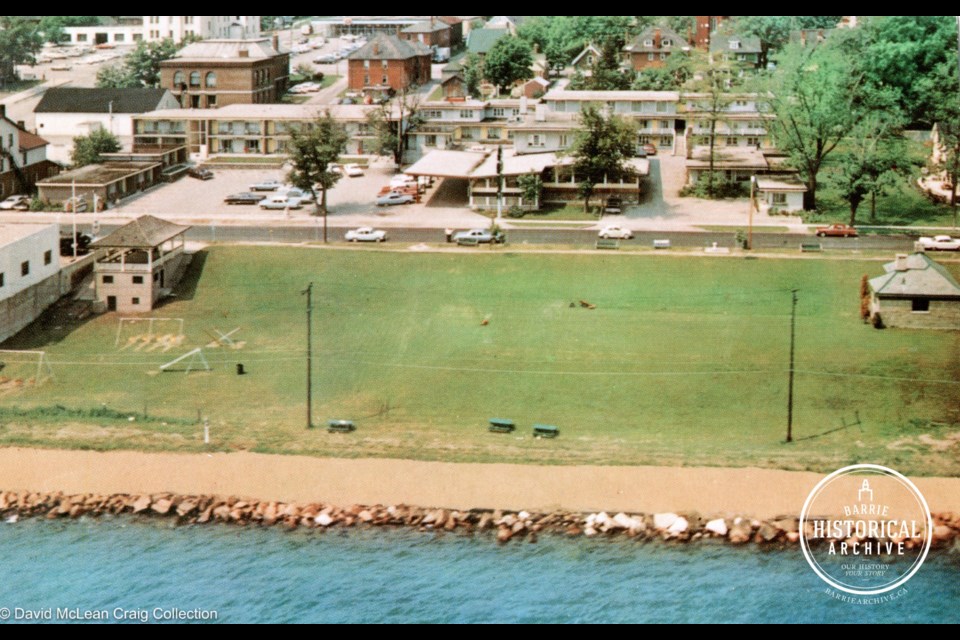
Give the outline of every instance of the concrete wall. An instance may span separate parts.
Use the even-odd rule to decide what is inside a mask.
[[[0,247],[0,274],[4,274],[4,283],[0,290],[0,298],[5,299],[23,291],[47,279],[59,271],[59,233],[57,225],[47,225],[42,227],[36,227],[34,232]],[[29,262],[29,275],[22,276],[22,265]],[[8,228],[14,228],[18,225],[8,225]],[[45,264],[48,253],[50,260]]]
[[[877,300],[875,296],[871,305],[872,316],[878,312],[885,327],[898,328],[933,329],[960,331],[960,300],[954,301],[944,301],[930,300],[928,312],[913,312],[912,307],[912,300],[886,299]]]
[[[39,317],[45,310],[61,297],[61,279],[59,274],[56,274],[10,297],[0,300],[0,342],[13,336]]]

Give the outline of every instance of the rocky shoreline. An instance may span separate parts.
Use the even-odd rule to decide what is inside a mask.
[[[541,534],[558,534],[574,537],[616,537],[683,542],[710,540],[737,545],[794,545],[799,543],[799,522],[797,516],[783,516],[768,520],[760,520],[744,516],[705,517],[698,513],[617,514],[559,511],[547,513],[477,509],[467,511],[406,506],[354,505],[344,508],[320,503],[300,504],[205,496],[186,496],[174,494],[117,494],[111,495],[11,492],[0,492],[0,518],[12,525],[22,518],[71,519],[109,515],[127,515],[173,519],[179,525],[201,525],[210,523],[320,530],[357,527],[406,527],[421,530],[487,534],[503,545],[515,539],[535,542]],[[943,548],[960,544],[960,513],[939,513],[934,515],[933,548]],[[907,549],[922,545],[922,539],[905,539]]]

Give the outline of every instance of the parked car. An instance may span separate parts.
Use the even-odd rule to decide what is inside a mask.
[[[418,183],[417,178],[404,174],[400,174],[390,179],[390,187],[395,188],[410,186],[417,186]]]
[[[88,208],[88,204],[84,196],[75,196],[77,197],[72,197],[65,200],[63,206],[65,212],[85,212]]]
[[[459,244],[464,243],[471,243],[475,241],[477,243],[501,243],[505,242],[505,235],[500,231],[494,232],[488,229],[473,229],[466,231],[462,231],[453,235],[453,241]]]
[[[607,226],[600,230],[598,234],[599,237],[605,239],[632,239],[634,236],[632,230],[616,225],[610,225],[612,226]]]
[[[223,200],[227,204],[256,204],[262,201],[266,196],[258,193],[244,192],[229,195]]]
[[[960,239],[955,239],[948,235],[938,235],[933,237],[920,237],[918,242],[925,250],[936,251],[960,251]]]
[[[343,169],[344,173],[349,177],[362,177],[364,173],[363,169],[357,164],[346,164]]]
[[[214,178],[214,174],[211,170],[204,168],[196,167],[192,167],[187,171],[187,175],[194,178],[202,180],[209,180]]]
[[[312,61],[316,64],[331,64],[335,63],[339,60],[335,55],[329,54],[325,54],[319,56]]]
[[[285,195],[272,195],[261,201],[258,205],[263,209],[277,210],[294,209],[298,209],[302,208],[302,203],[300,199],[295,197],[289,197]]]
[[[392,192],[379,197],[375,200],[376,206],[382,206],[399,205],[412,203],[416,200],[413,195],[402,193]]]
[[[652,156],[657,155],[657,148],[655,144],[649,143],[645,143],[642,147],[643,150],[647,155]]]
[[[833,224],[825,227],[818,227],[816,230],[816,236],[821,237],[858,237],[858,232],[854,227],[844,224]]]
[[[289,198],[295,198],[299,199],[301,204],[307,204],[313,202],[313,197],[311,193],[295,187],[285,185],[276,192],[277,195],[283,195]]]
[[[78,232],[76,235],[77,249],[77,255],[85,255],[89,253],[89,246],[93,239],[90,235]],[[74,256],[73,238],[69,235],[60,237],[60,256]]]
[[[604,209],[605,213],[614,214],[622,214],[622,198],[614,196],[608,198]]]
[[[256,183],[249,186],[249,191],[275,191],[284,185],[283,183],[276,179],[272,180],[267,180]]]
[[[25,195],[13,195],[0,202],[0,210],[24,210],[28,209],[31,201],[30,197]]]
[[[350,242],[382,242],[386,241],[387,237],[386,231],[374,229],[370,227],[362,227],[355,230],[348,231],[345,235],[345,239]]]

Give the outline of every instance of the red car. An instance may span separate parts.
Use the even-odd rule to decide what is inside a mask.
[[[843,224],[834,224],[824,227],[818,227],[816,230],[816,236],[821,237],[858,237],[858,232],[854,227]]]
[[[641,147],[645,153],[650,156],[657,155],[657,146],[651,143],[646,143]]]

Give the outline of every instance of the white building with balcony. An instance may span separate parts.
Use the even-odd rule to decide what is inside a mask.
[[[141,41],[154,42],[169,38],[178,43],[183,41],[185,37],[246,39],[257,38],[260,34],[260,16],[111,16],[109,22],[94,26],[66,27],[64,31],[71,45],[124,45],[135,44]]]

